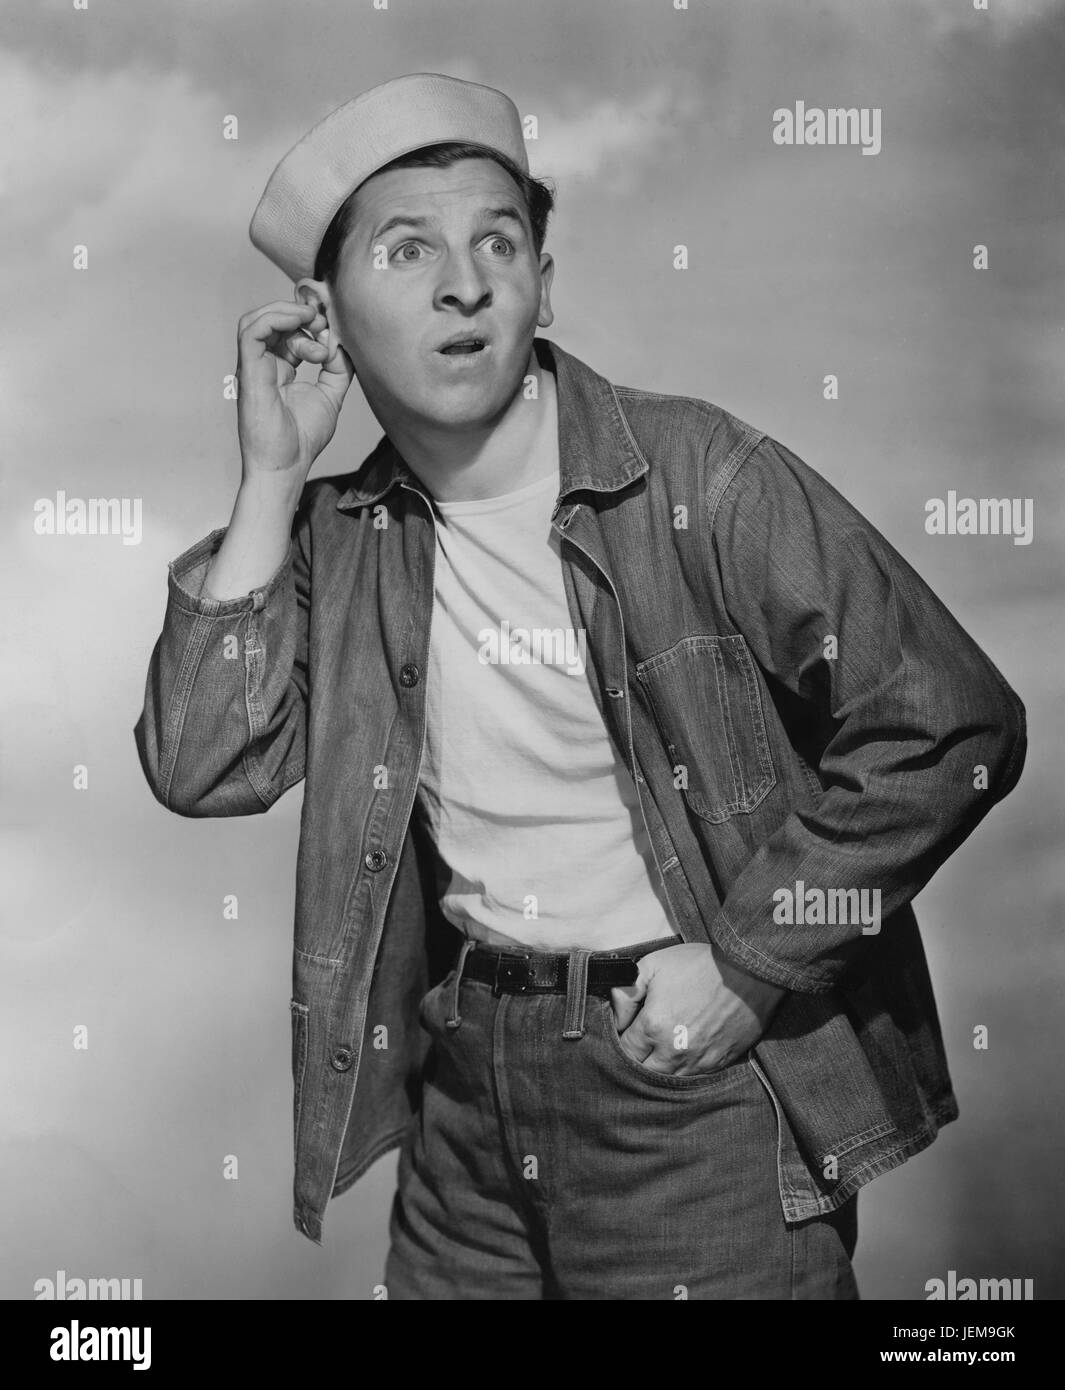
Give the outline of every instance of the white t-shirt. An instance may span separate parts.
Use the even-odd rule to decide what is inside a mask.
[[[586,633],[572,628],[564,587],[560,543],[549,519],[561,482],[556,471],[516,491],[491,499],[434,503],[437,539],[427,692],[427,728],[417,807],[429,826],[443,873],[441,908],[447,919],[469,938],[557,952],[575,947],[606,950],[676,933],[647,836],[633,779],[615,751],[596,704],[586,669]]]

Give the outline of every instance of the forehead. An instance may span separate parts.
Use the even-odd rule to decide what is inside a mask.
[[[389,170],[373,175],[360,186],[354,198],[350,229],[366,229],[388,217],[403,213],[443,219],[479,210],[488,201],[514,203],[524,216],[525,203],[519,186],[501,166],[491,159],[464,159],[444,168],[417,167]]]

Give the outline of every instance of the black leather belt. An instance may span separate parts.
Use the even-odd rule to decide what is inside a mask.
[[[569,958],[566,954],[521,954],[478,945],[467,954],[461,978],[492,984],[494,993],[567,993]],[[638,977],[637,958],[620,953],[615,956],[591,956],[588,960],[587,993],[608,996],[611,987],[634,984]]]

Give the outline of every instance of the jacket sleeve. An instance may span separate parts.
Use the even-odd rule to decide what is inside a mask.
[[[207,569],[228,528],[215,530],[170,563],[165,618],[148,667],[143,711],[133,731],[141,765],[154,796],[167,809],[189,817],[260,814],[304,776],[308,690],[308,616],[310,593],[310,544],[305,511],[306,492],[293,522],[288,555],[266,584],[241,598],[218,600],[201,594]]]
[[[767,678],[798,697],[822,731],[819,776],[824,792],[815,805],[793,810],[734,879],[711,926],[711,937],[748,972],[791,990],[816,993],[831,988],[852,962],[862,939],[880,926],[789,922],[778,891],[837,890],[880,890],[880,916],[885,919],[912,899],[1019,778],[1026,751],[1025,707],[989,659],[919,576],[874,527],[823,478],[775,440],[764,438],[721,491],[712,523],[712,540],[727,610]]]

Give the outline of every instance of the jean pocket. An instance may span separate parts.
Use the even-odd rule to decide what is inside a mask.
[[[308,1051],[308,1037],[309,1007],[293,998],[290,1002],[291,1032],[291,1065],[293,1085],[293,1133],[294,1155],[298,1154],[300,1125]]]
[[[777,780],[770,750],[757,669],[743,636],[693,635],[682,639],[667,650],[636,663],[636,676],[646,694],[658,727],[668,749],[676,775],[684,775],[681,790],[691,811],[711,823],[720,823],[737,814],[752,811],[763,801]]]
[[[633,1058],[623,1047],[611,1001],[601,996],[589,996],[589,1003],[593,998],[600,1007],[597,1011],[610,1052],[625,1071],[645,1084],[660,1090],[703,1092],[720,1088],[751,1074],[749,1055],[734,1063],[708,1071],[684,1074],[662,1072],[650,1068]]]

